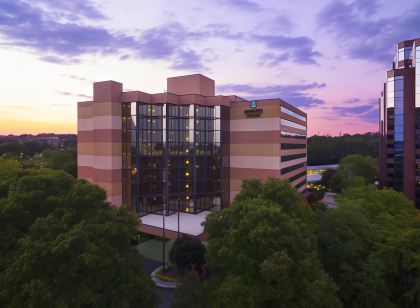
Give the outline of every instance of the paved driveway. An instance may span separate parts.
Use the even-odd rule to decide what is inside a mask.
[[[149,240],[154,242],[143,245],[139,250],[138,246],[137,249],[143,257],[144,267],[147,273],[149,274],[158,267],[162,265],[162,249],[161,251],[162,246],[162,242],[155,240]],[[156,287],[155,292],[159,297],[162,303],[157,307],[164,308],[170,308],[174,299],[174,289],[167,289]],[[155,260],[148,258],[143,255],[143,251],[147,255],[155,258]],[[150,241],[139,244],[139,246],[148,242]],[[148,248],[152,249],[152,251],[146,249]],[[160,256],[159,253],[159,248],[160,246]],[[161,243],[158,245],[156,244]]]

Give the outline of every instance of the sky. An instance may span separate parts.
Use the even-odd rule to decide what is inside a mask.
[[[176,0],[77,0],[67,1],[45,0],[0,0],[0,135],[49,132],[58,133],[77,133],[77,101],[90,101],[92,94],[92,82],[110,80],[122,82],[125,90],[139,90],[150,93],[165,92],[167,77],[196,73],[200,73],[216,80],[216,94],[228,95],[233,94],[249,99],[280,98],[300,108],[308,114],[308,133],[326,135],[351,134],[377,131],[378,100],[387,70],[391,69],[394,52],[399,41],[420,37],[420,0],[358,0],[354,1],[306,0],[283,1],[265,0]]]

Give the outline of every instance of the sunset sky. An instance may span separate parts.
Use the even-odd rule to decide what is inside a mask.
[[[140,90],[151,93],[164,92],[167,77],[195,73],[201,73],[215,80],[217,94],[236,94],[245,98],[281,98],[308,112],[310,134],[332,134],[377,131],[377,105],[386,70],[391,68],[396,43],[403,40],[420,37],[420,2],[412,0],[385,1],[365,0],[354,1],[306,0],[283,1],[221,0],[206,1],[180,0],[175,1],[153,0],[76,0],[68,1],[46,0],[0,0],[0,135],[43,132],[76,133],[76,102],[90,100],[92,93],[92,82],[112,79],[123,83],[125,89]]]

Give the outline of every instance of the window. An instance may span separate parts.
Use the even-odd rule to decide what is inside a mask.
[[[296,175],[289,178],[288,181],[291,182],[292,182],[306,175],[306,171],[304,171]]]
[[[304,139],[306,139],[306,135],[302,134],[293,133],[289,132],[281,131],[281,137],[286,138]]]
[[[280,111],[284,113],[292,116],[300,120],[305,122],[307,121],[306,117],[303,116],[285,107],[281,106]]]
[[[299,164],[298,164],[284,168],[281,169],[281,174],[286,174],[292,171],[296,170],[300,168],[305,167],[306,163],[301,163]]]
[[[288,120],[282,119],[280,120],[280,124],[286,126],[290,127],[295,128],[306,131],[306,126],[299,124],[296,123]]]
[[[298,189],[304,185],[306,184],[306,179],[301,182],[295,185],[295,188]]]
[[[306,153],[304,153],[300,154],[286,155],[281,157],[281,162],[284,162],[292,160],[306,157]]]
[[[294,144],[283,143],[281,144],[281,148],[282,150],[295,149],[304,149],[306,148],[306,144]]]

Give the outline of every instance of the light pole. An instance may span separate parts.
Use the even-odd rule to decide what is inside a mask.
[[[177,202],[177,208],[178,224],[178,228],[177,237],[179,241],[180,235],[180,200],[178,197]]]
[[[163,229],[163,234],[162,245],[163,253],[162,257],[163,263],[163,273],[165,273],[165,205],[164,203],[162,211]]]

